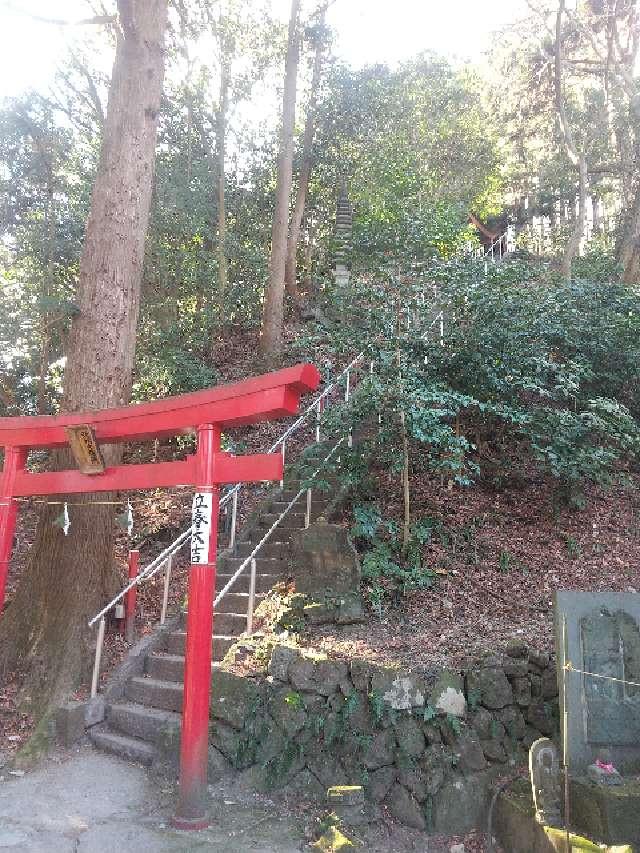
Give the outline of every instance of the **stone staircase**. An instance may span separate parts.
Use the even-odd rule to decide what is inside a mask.
[[[175,628],[163,631],[159,646],[145,656],[143,674],[128,678],[122,699],[107,703],[105,721],[89,729],[90,738],[97,747],[127,759],[151,766],[158,754],[157,744],[168,734],[179,737],[182,710],[186,614],[182,613]],[[287,577],[292,532],[305,526],[306,496],[304,492],[260,551],[256,561],[256,608],[275,584]],[[221,589],[295,496],[300,487],[298,480],[287,481],[286,488],[263,502],[249,523],[239,532],[234,551],[219,556],[216,587]],[[249,592],[249,567],[221,601],[214,616],[212,668],[220,667],[225,654],[246,629]],[[314,491],[311,518],[316,519],[326,510],[332,495]]]

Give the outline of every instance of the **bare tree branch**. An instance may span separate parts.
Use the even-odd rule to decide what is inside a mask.
[[[104,126],[105,117],[102,103],[91,72],[78,56],[77,54],[73,54],[71,61],[75,67],[86,81],[88,91],[81,93],[74,89],[80,96],[87,103],[91,106],[101,127]],[[69,81],[66,82],[73,88]]]
[[[9,0],[3,0],[2,5],[10,11],[30,18],[35,21],[60,26],[73,26],[94,25],[115,24],[117,21],[117,16],[113,15],[98,15],[83,19],[73,20],[54,18],[34,14],[18,6]]]
[[[77,111],[74,111],[63,103],[62,99],[54,89],[50,88],[50,95],[44,100],[52,109],[57,110],[65,114],[74,126],[88,137],[96,130],[79,117]]]
[[[635,81],[620,56],[616,56],[612,65],[611,70],[618,80],[632,104],[636,93]],[[579,16],[568,10],[567,15],[587,39],[598,58],[606,64],[607,60],[607,48],[601,45],[597,39],[591,28],[583,23]],[[614,22],[614,38],[619,41],[616,36],[617,30]]]
[[[583,153],[577,150],[572,131],[566,115],[562,82],[562,26],[565,9],[565,0],[559,0],[556,22],[555,38],[554,83],[556,109],[559,123],[567,155],[574,166],[578,168],[579,177],[578,212],[572,233],[568,240],[562,260],[561,271],[565,279],[570,280],[572,262],[578,250],[583,233],[586,212],[587,170],[587,164]]]

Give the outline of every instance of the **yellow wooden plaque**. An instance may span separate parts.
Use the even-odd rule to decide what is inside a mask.
[[[87,425],[65,427],[71,450],[81,472],[87,474],[96,474],[103,473],[105,469],[105,464],[92,427]]]

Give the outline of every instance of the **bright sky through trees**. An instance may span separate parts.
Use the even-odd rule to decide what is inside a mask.
[[[357,66],[379,62],[393,63],[404,60],[423,50],[430,50],[450,56],[475,59],[486,48],[492,32],[516,20],[527,12],[525,0],[492,0],[488,3],[481,3],[476,0],[450,0],[445,5],[429,0],[396,0],[391,4],[384,0],[336,0],[329,13],[329,23],[337,32],[337,53],[352,64]],[[21,9],[36,15],[72,20],[77,20],[92,14],[89,4],[84,0],[6,0],[0,3],[0,95],[14,95],[28,87],[45,88],[52,76],[57,62],[63,57],[67,44],[72,44],[77,32],[77,27],[60,27],[34,20],[16,11]],[[288,13],[289,0],[273,0],[274,10],[286,21]]]

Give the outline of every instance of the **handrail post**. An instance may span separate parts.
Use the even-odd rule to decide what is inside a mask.
[[[133,585],[130,590],[126,593],[125,600],[125,639],[127,643],[132,643],[134,638],[135,630],[135,620],[137,589],[137,585]],[[128,575],[129,581],[134,580],[138,574],[139,564],[139,550],[131,550],[129,553],[129,566]]]
[[[311,517],[312,495],[312,490],[310,486],[307,490],[306,501],[305,525],[305,529],[309,529]]]
[[[322,411],[322,401],[323,400],[319,399],[317,404],[316,411],[316,433],[315,437],[316,443],[320,443],[320,423]]]
[[[171,555],[167,558],[164,583],[162,606],[160,620],[160,624],[164,625],[166,618],[168,604],[169,588],[172,569],[172,562],[173,556]]]
[[[283,489],[284,487],[284,471],[286,451],[285,444],[286,446],[286,439],[282,441],[281,449],[283,468],[283,478],[280,482],[280,488]]]
[[[105,617],[103,616],[99,622],[96,643],[96,648],[91,686],[91,698],[94,698],[97,694],[101,657],[105,631]]]
[[[247,618],[247,624],[246,633],[250,636],[253,632],[253,618],[255,599],[256,575],[256,559],[255,557],[251,559],[251,566],[248,603]]]
[[[238,490],[236,487],[233,493],[232,502],[231,525],[231,529],[229,543],[229,549],[233,549],[235,547],[237,518],[238,498]]]
[[[345,397],[345,403],[348,403],[350,398],[350,371],[348,368],[346,374]],[[348,435],[348,447],[352,449],[353,442],[352,431],[350,427]]]

